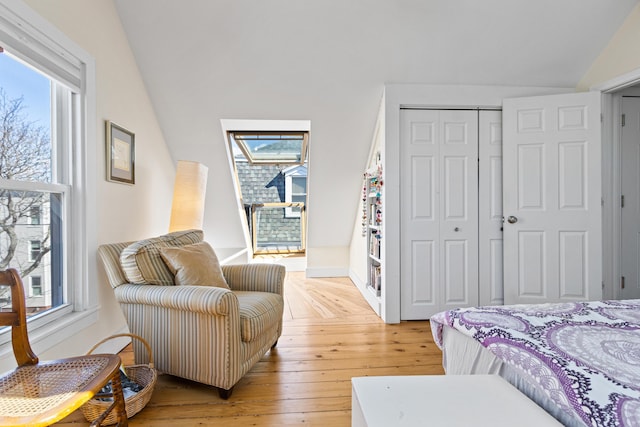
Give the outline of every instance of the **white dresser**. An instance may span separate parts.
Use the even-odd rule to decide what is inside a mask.
[[[433,376],[398,376],[356,377],[352,378],[352,427],[456,426],[531,427],[562,426],[561,424],[514,387],[497,375],[435,375]]]

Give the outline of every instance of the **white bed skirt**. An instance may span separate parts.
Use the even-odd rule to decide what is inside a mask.
[[[545,394],[543,390],[532,385],[518,374],[517,371],[497,358],[477,341],[448,326],[443,326],[443,364],[446,374],[457,375],[480,374],[490,374],[499,375],[517,388],[564,425],[570,427],[576,427],[585,425],[581,420],[560,410]]]

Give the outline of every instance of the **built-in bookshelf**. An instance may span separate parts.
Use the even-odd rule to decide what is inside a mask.
[[[363,196],[365,215],[365,226],[363,231],[367,234],[368,255],[367,256],[367,288],[374,293],[376,297],[380,297],[382,289],[382,238],[383,204],[382,192],[383,180],[382,167],[379,163],[365,172],[364,198]]]

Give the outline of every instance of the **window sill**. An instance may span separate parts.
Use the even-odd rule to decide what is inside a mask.
[[[42,354],[98,321],[98,306],[80,312],[71,312],[62,316],[54,321],[48,322],[40,326],[33,328],[29,323],[29,340],[34,351],[38,355]],[[11,344],[10,333],[10,328],[0,334],[0,372],[4,372],[14,368],[16,365]],[[71,354],[63,356],[73,356]]]

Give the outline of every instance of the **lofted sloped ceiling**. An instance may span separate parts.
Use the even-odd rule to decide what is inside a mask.
[[[216,247],[238,247],[244,243],[219,119],[311,119],[308,247],[347,247],[356,220],[362,172],[365,167],[384,83],[473,84],[575,87],[638,1],[632,0],[206,0],[114,0],[173,158],[199,160],[210,168],[204,232]]]

